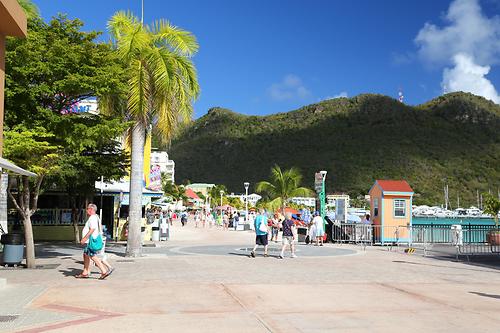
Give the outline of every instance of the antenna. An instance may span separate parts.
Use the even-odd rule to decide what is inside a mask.
[[[398,100],[400,103],[404,103],[404,97],[402,88],[400,86],[398,93]]]

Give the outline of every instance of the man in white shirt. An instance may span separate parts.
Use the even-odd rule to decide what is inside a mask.
[[[80,244],[85,246],[83,253],[84,265],[83,271],[79,274],[74,276],[77,278],[89,278],[90,274],[90,261],[91,259],[100,270],[101,274],[99,279],[103,280],[112,272],[106,270],[97,255],[98,253],[94,251],[88,247],[89,238],[91,237],[95,238],[99,236],[100,232],[99,223],[99,217],[96,215],[97,207],[96,205],[91,203],[87,207],[87,213],[89,216],[83,229],[82,233],[83,237],[80,242]]]

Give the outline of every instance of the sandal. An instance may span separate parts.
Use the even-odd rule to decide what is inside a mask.
[[[105,273],[101,274],[101,276],[97,279],[101,280],[104,280],[105,279],[110,275],[112,271],[108,271]]]
[[[89,275],[87,274],[83,274],[81,273],[74,276],[76,278],[89,278]]]

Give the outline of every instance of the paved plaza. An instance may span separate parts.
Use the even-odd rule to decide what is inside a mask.
[[[368,247],[364,250],[358,246],[326,244],[322,247],[298,245],[297,258],[278,259],[280,244],[271,243],[270,257],[266,258],[259,251],[256,258],[249,258],[255,235],[248,231],[224,231],[217,229],[196,229],[190,224],[183,228],[175,223],[170,241],[144,248],[144,258],[124,258],[124,244],[112,244],[109,248],[111,261],[117,270],[106,280],[99,281],[96,267],[92,279],[76,279],[72,276],[81,270],[81,248],[70,243],[38,244],[38,269],[0,269],[0,278],[7,278],[7,285],[0,290],[0,332],[288,332],[500,332],[500,266],[494,262],[487,266],[439,258],[426,258],[418,254],[408,255],[396,248]]]

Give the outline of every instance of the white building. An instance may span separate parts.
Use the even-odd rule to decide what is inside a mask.
[[[250,207],[252,207],[256,206],[257,202],[263,197],[255,193],[253,193],[248,195],[248,203]],[[227,195],[227,197],[232,198],[239,198],[244,205],[245,201],[245,194],[236,194],[232,193],[229,195]]]
[[[316,199],[313,197],[292,197],[294,198],[290,198],[290,202],[294,203],[295,204],[308,207],[312,207],[314,208],[316,204]]]
[[[174,161],[169,159],[168,154],[167,152],[163,151],[151,151],[151,155],[150,162],[152,168],[154,165],[158,165],[162,174],[166,174],[173,184],[175,181],[175,163]]]

